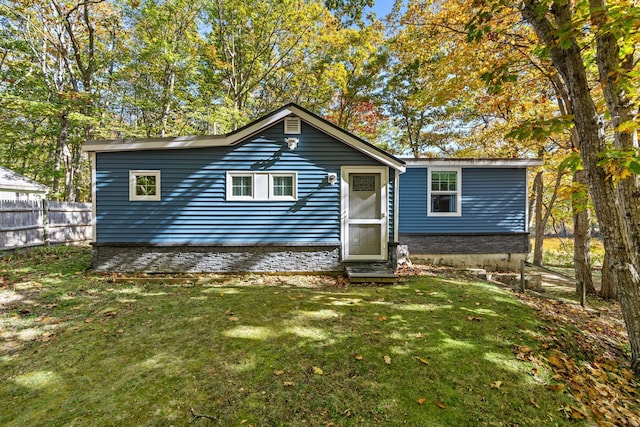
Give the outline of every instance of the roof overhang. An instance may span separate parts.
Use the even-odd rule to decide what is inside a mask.
[[[49,191],[48,187],[22,175],[10,169],[0,166],[0,191],[5,192],[16,192],[40,194],[45,194]]]
[[[292,115],[298,116],[301,120],[349,146],[378,161],[401,172],[405,172],[405,164],[403,160],[399,159],[352,134],[334,125],[326,120],[295,104],[290,104],[280,109],[251,123],[246,126],[226,135],[214,135],[186,136],[159,138],[104,140],[90,141],[82,145],[82,150],[86,152],[111,152],[200,148],[233,146],[257,135],[267,128],[281,121],[286,117]]]
[[[522,168],[542,166],[544,161],[537,159],[472,159],[452,158],[448,159],[426,158],[403,159],[408,168],[448,167],[462,167],[485,168]]]
[[[12,186],[4,184],[0,184],[0,192],[15,192],[26,193],[41,194],[45,194],[48,192],[48,188],[36,188],[24,185],[18,185]]]

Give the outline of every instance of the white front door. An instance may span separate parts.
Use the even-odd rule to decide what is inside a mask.
[[[351,167],[345,166],[341,170],[342,218],[342,243],[344,260],[378,261],[387,259],[388,221],[388,198],[387,194],[388,180],[388,169],[384,167],[355,166]]]

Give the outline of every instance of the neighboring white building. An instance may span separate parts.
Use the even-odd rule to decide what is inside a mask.
[[[48,187],[7,168],[0,166],[0,200],[40,200],[46,197],[47,192],[50,191]]]

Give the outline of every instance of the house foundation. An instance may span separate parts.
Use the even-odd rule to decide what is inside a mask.
[[[525,259],[529,251],[529,233],[481,234],[401,234],[399,236],[400,243],[407,246],[410,254],[411,262],[469,268],[478,267],[496,271],[518,271],[521,260]]]
[[[340,245],[310,245],[300,246],[280,245],[194,246],[188,245],[178,246],[123,244],[94,244],[92,266],[95,271],[108,272],[179,273],[189,272],[194,273],[217,272],[229,273],[246,272],[280,272],[293,273],[314,271],[315,272],[340,272],[344,270],[340,260]]]

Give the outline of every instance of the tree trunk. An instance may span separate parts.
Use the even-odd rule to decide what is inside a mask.
[[[80,144],[75,144],[73,151],[73,157],[72,161],[74,174],[73,175],[73,179],[74,197],[72,201],[76,202],[80,202],[82,197],[81,191],[82,185],[82,175],[81,164],[82,152]]]
[[[632,213],[626,208],[638,200],[627,200],[628,195],[623,191],[619,192],[614,181],[599,164],[602,153],[606,152],[607,147],[595,102],[592,97],[581,48],[574,33],[562,30],[562,43],[558,42],[558,28],[572,28],[572,3],[564,1],[553,2],[550,9],[541,4],[539,0],[525,0],[522,15],[533,27],[548,49],[551,60],[565,82],[575,112],[574,121],[580,144],[580,153],[604,241],[605,250],[610,256],[611,274],[615,283],[631,346],[631,368],[640,377],[640,279],[637,246],[632,236],[639,225],[632,223]],[[618,58],[611,54],[607,46],[603,47],[600,39],[612,30],[605,27],[595,32],[597,41],[596,59],[600,70],[605,69],[618,70]],[[597,5],[599,9],[594,11],[594,4],[599,0],[592,0],[591,11],[592,24],[597,27],[607,19],[604,2]],[[607,102],[612,117],[619,116],[612,103]],[[613,61],[610,68],[601,66],[600,61]],[[545,10],[553,14],[553,22],[546,16]],[[608,82],[617,87],[619,83],[614,79]],[[601,81],[603,87],[606,81]]]
[[[60,129],[56,143],[56,148],[54,156],[54,174],[52,186],[52,193],[55,194],[60,190],[60,180],[62,173],[61,173],[63,165],[65,153],[68,153],[68,133],[69,123],[66,109],[59,115]]]
[[[593,284],[593,279],[591,267],[590,240],[591,222],[588,204],[589,199],[588,192],[588,184],[584,170],[576,170],[573,176],[574,188],[572,194],[572,206],[574,226],[574,271],[577,283],[576,290],[578,295],[582,295],[582,286],[586,286],[586,294],[596,294],[596,290]],[[564,84],[557,73],[550,75],[550,80],[556,92],[559,109],[562,115],[573,115],[574,109],[571,100]],[[570,135],[571,146],[573,150],[579,150],[580,145],[577,132],[574,126]]]
[[[576,290],[578,295],[582,295],[582,290],[581,286],[585,286],[587,294],[596,295],[596,290],[593,283],[591,267],[590,242],[591,235],[590,230],[591,226],[590,215],[586,202],[586,197],[581,197],[582,190],[586,185],[586,178],[583,169],[574,173],[573,181],[580,187],[578,196],[573,198],[572,203],[574,226],[574,268],[577,285]]]
[[[617,292],[615,283],[611,274],[610,265],[609,255],[605,252],[602,269],[601,282],[601,286],[600,295],[603,299],[610,300],[615,300],[617,297]]]
[[[536,0],[525,0],[522,15],[533,27],[548,49],[551,60],[562,76],[572,101],[575,115],[574,120],[580,143],[580,151],[596,213],[602,232],[605,250],[610,256],[611,273],[618,290],[618,297],[627,328],[631,349],[631,363],[633,371],[640,377],[640,267],[636,245],[632,240],[632,229],[639,226],[630,224],[631,214],[627,215],[626,209],[633,200],[624,200],[625,192],[618,192],[615,183],[600,165],[601,155],[607,148],[604,136],[600,132],[599,115],[592,97],[580,46],[572,32],[562,32],[563,42],[558,44],[558,27],[563,29],[572,28],[572,3],[564,1],[553,2],[549,10]],[[601,45],[597,43],[596,60],[618,61],[607,52],[601,52]],[[544,12],[548,10],[553,14],[553,23]],[[618,115],[616,111],[610,111],[612,118]],[[604,27],[601,31],[605,34],[611,32]],[[602,34],[596,33],[596,39],[602,38]],[[599,16],[606,15],[601,9]],[[596,19],[596,14],[592,12],[592,18]],[[617,70],[617,65],[610,68]],[[613,80],[612,85],[618,85]]]
[[[544,187],[543,180],[543,172],[539,171],[535,176],[533,186],[536,200],[535,205],[535,231],[534,254],[533,264],[537,266],[543,266],[543,250],[544,232],[545,226],[542,213],[543,197],[543,191]]]

